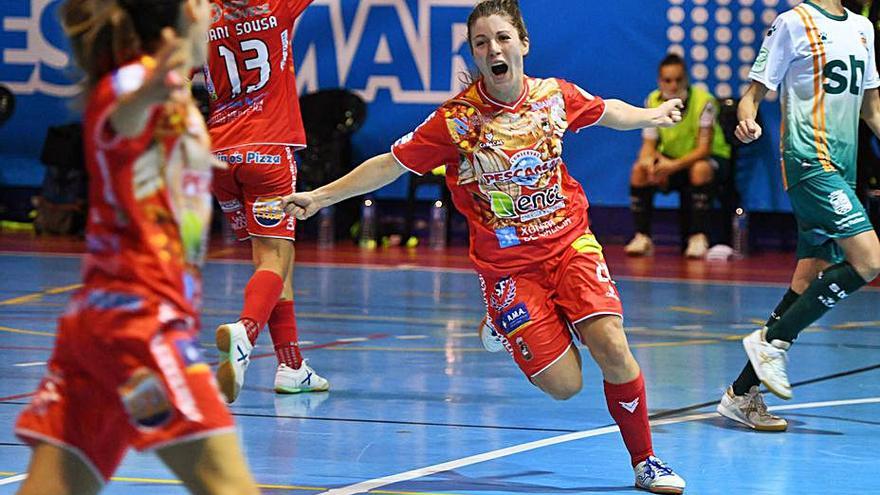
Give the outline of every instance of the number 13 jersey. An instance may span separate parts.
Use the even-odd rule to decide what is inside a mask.
[[[212,24],[208,36],[209,49],[208,62],[204,70],[207,89],[210,95],[210,116],[208,123],[215,152],[235,147],[255,144],[291,146],[298,149],[305,147],[306,139],[298,102],[291,45],[295,20],[313,0],[212,0]]]

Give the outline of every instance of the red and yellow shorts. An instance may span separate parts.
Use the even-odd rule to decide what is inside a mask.
[[[56,346],[48,365],[48,370],[30,404],[20,415],[15,427],[15,434],[28,443],[45,442],[62,448],[76,455],[92,469],[97,479],[109,480],[130,446],[140,450],[161,448],[185,441],[233,431],[234,422],[222,399],[210,368],[202,357],[193,320],[163,303],[134,295],[93,289],[76,295],[60,321]]]
[[[521,370],[530,378],[535,377],[562,357],[572,344],[572,330],[575,324],[593,317],[603,315],[623,315],[619,294],[604,259],[601,246],[590,232],[578,239],[562,253],[525,270],[509,274],[480,274],[481,286],[488,313],[487,321],[491,323]]]
[[[245,240],[251,236],[295,239],[295,217],[286,214],[281,207],[280,198],[293,192],[296,185],[296,165],[293,147],[276,145],[249,145],[230,149],[215,153],[215,157],[227,164],[228,168],[224,170],[215,170],[212,189],[227,220],[235,233],[238,240]]]

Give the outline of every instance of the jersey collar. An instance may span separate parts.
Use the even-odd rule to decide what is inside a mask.
[[[848,16],[848,12],[844,7],[844,13],[841,15],[836,15],[832,14],[816,4],[810,0],[805,0],[804,3],[812,7],[817,10],[823,15],[832,20],[839,21],[843,21],[847,20]]]
[[[490,104],[510,111],[517,111],[526,99],[529,92],[529,78],[524,76],[523,79],[523,91],[514,103],[507,103],[501,102],[491,97],[485,88],[483,79],[481,77],[477,83],[477,89],[482,99]]]

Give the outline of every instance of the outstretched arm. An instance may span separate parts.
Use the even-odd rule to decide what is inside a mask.
[[[313,191],[293,194],[282,198],[283,205],[287,213],[293,215],[300,220],[304,220],[312,216],[320,209],[334,204],[349,198],[371,192],[392,182],[408,170],[400,165],[390,152],[369,159],[344,176]]]
[[[683,105],[681,99],[672,99],[667,101],[655,108],[648,108],[636,107],[616,99],[605,100],[606,110],[598,124],[602,126],[618,130],[629,130],[650,127],[670,127],[681,121],[681,109]]]
[[[877,137],[880,137],[880,89],[870,89],[865,92],[861,110],[861,117]]]
[[[750,143],[758,139],[762,134],[762,130],[756,121],[758,110],[761,103],[769,90],[765,85],[759,82],[752,81],[748,89],[741,99],[737,109],[737,114],[739,123],[735,131],[735,136],[741,141],[746,144]]]

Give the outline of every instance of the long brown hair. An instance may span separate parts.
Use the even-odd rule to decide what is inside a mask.
[[[186,0],[67,0],[61,8],[62,25],[70,40],[76,62],[85,73],[87,90],[93,87],[103,76],[139,55],[152,52],[165,27],[177,28],[180,15],[180,6]]]
[[[527,31],[518,0],[484,0],[476,5],[469,16],[467,22],[467,34],[469,46],[471,46],[471,31],[472,27],[477,20],[481,18],[496,15],[506,18],[516,29],[521,40],[526,40],[530,38]]]

